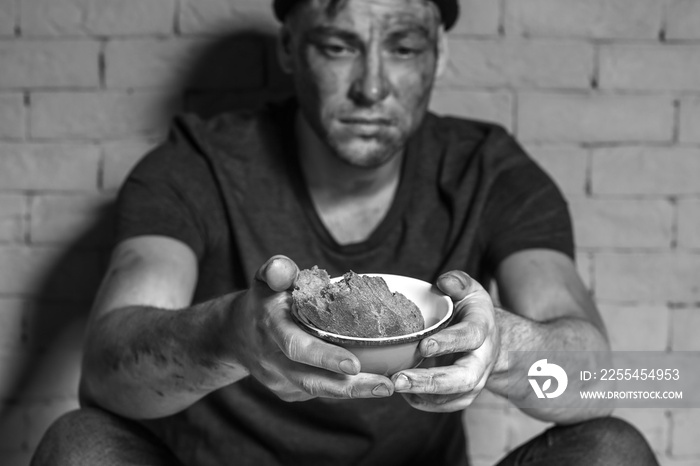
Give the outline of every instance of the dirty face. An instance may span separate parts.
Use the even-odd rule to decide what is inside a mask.
[[[341,160],[358,167],[376,167],[402,152],[407,140],[420,124],[427,109],[436,73],[441,32],[439,14],[433,3],[425,0],[308,0],[295,8],[282,33],[282,63],[293,75],[302,115],[316,134]]]

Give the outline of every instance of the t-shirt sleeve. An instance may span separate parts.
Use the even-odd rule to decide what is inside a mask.
[[[165,143],[148,154],[136,165],[122,186],[118,194],[115,233],[115,239],[117,243],[126,239],[143,235],[158,235],[171,237],[188,245],[200,260],[204,252],[204,225],[199,216],[199,212],[192,198],[195,194],[190,187],[196,183],[197,170],[187,166],[186,159],[181,150],[171,143]]]
[[[501,261],[511,254],[525,249],[540,248],[556,250],[574,259],[574,242],[571,219],[566,200],[552,179],[532,160],[521,152],[518,156],[518,163],[501,172],[495,179],[485,207],[484,218],[487,227],[484,231],[486,247],[485,256],[486,262],[491,272],[495,271]]]

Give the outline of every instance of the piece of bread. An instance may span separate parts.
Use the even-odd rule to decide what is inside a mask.
[[[315,327],[328,332],[348,336],[368,338],[399,336],[423,330],[425,324],[422,314],[416,305],[400,293],[392,293],[384,280],[380,277],[361,276],[351,271],[345,274],[342,280],[330,284],[330,278],[326,271],[315,266],[311,269],[302,270],[298,276],[292,296],[299,315]]]

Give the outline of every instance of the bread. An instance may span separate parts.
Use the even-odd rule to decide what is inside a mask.
[[[298,276],[292,296],[299,315],[317,328],[332,333],[348,336],[368,338],[399,336],[423,330],[425,324],[422,313],[414,303],[400,293],[392,293],[384,280],[380,277],[361,276],[351,271],[345,274],[342,280],[330,284],[330,278],[326,271],[315,266],[311,269],[302,270]]]

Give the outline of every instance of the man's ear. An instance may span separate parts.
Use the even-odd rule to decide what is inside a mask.
[[[284,72],[289,74],[293,73],[292,39],[291,33],[288,27],[282,26],[277,37],[276,46],[279,65]]]
[[[438,33],[438,46],[437,50],[438,58],[435,75],[435,78],[438,79],[443,76],[447,68],[449,61],[449,49],[447,35],[442,25],[439,26]]]

